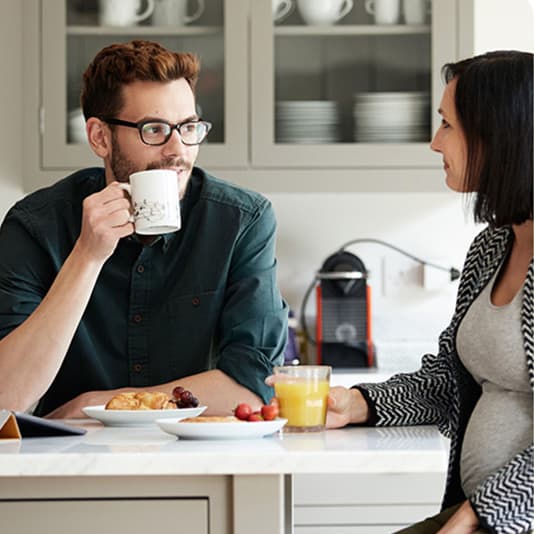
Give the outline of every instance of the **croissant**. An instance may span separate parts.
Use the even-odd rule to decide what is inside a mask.
[[[129,410],[174,409],[176,408],[176,404],[168,394],[160,392],[125,392],[112,397],[105,406],[105,409],[116,410]]]

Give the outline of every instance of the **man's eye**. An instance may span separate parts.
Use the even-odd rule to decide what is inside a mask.
[[[184,133],[193,133],[197,130],[198,124],[199,123],[190,122],[192,123],[187,123],[182,125],[181,128],[182,129]]]
[[[151,124],[146,124],[143,128],[144,133],[151,135],[156,135],[165,134],[167,129],[166,126],[167,125],[155,123],[149,123]]]

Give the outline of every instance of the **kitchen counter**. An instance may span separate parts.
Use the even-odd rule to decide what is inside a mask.
[[[157,521],[163,522],[169,501],[173,501],[172,514],[175,523],[175,506],[196,503],[197,499],[210,504],[190,515],[193,532],[202,532],[199,521],[212,526],[205,532],[242,534],[251,532],[271,534],[292,532],[292,476],[300,474],[341,473],[397,474],[408,473],[442,473],[446,470],[447,452],[446,442],[434,427],[363,428],[355,427],[310,434],[279,434],[262,439],[201,441],[181,440],[164,433],[154,426],[131,428],[110,428],[93,421],[80,420],[67,422],[87,428],[87,435],[56,438],[32,438],[19,441],[0,441],[0,518],[10,520],[19,530],[7,528],[6,532],[25,532],[16,521],[24,521],[27,529],[38,527],[41,534],[49,532],[42,523],[31,524],[31,517],[40,512],[51,513],[48,508],[61,505],[61,517],[68,517],[69,509],[74,514],[86,514],[87,532],[102,527],[98,521],[105,517],[108,525],[119,512],[115,506],[135,502],[134,511],[142,510],[148,498],[152,504],[143,514],[143,518],[161,502],[162,510]],[[95,499],[113,504],[107,515],[92,509]],[[131,534],[141,530],[142,519],[127,511],[132,520]],[[258,523],[254,510],[269,509]],[[50,527],[50,532],[61,532],[56,523]],[[121,521],[121,531],[127,531]]]
[[[104,427],[100,423],[87,421],[79,425],[88,429],[88,434],[81,436],[24,439],[20,441],[0,441],[0,477],[13,476],[90,476],[218,474],[345,473],[349,471],[373,473],[432,472],[444,471],[446,465],[445,441],[434,427],[348,428],[315,433],[293,434],[279,434],[261,439],[239,440],[180,440],[159,430],[156,426],[121,428]]]

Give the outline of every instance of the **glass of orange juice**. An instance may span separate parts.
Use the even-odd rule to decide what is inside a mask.
[[[279,366],[274,368],[274,382],[275,394],[279,404],[280,416],[289,420],[284,427],[284,432],[312,432],[324,430],[326,418],[327,404],[327,397],[330,386],[331,367],[319,365],[299,365],[295,366]]]

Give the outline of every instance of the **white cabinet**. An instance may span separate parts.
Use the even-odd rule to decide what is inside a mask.
[[[431,152],[428,146],[438,119],[437,113],[443,85],[440,79],[440,68],[446,62],[456,60],[456,24],[457,2],[453,0],[433,0],[427,25],[407,25],[400,17],[397,24],[377,26],[364,8],[364,2],[355,2],[352,11],[336,25],[307,25],[298,11],[277,25],[265,24],[270,9],[269,2],[255,2],[252,11],[251,103],[252,107],[252,163],[259,166],[326,168],[365,168],[438,167],[440,158]]]
[[[235,521],[232,517],[232,479],[226,476],[134,476],[79,476],[4,477],[0,486],[0,524],[2,532],[17,534],[36,532],[47,534],[74,532],[78,534],[113,533],[144,534],[152,532],[188,532],[196,534],[232,534]],[[119,450],[127,451],[131,445],[115,446],[115,453]],[[92,444],[88,444],[86,452],[91,453]]]
[[[427,474],[416,473],[399,475],[378,474],[340,475],[295,475],[294,480],[294,518],[295,534],[388,534],[439,512],[444,486],[445,474]]]
[[[110,27],[99,24],[97,0],[22,0],[24,21],[24,85],[26,106],[24,110],[24,186],[27,191],[46,185],[79,168],[100,163],[84,142],[79,142],[75,127],[69,127],[69,114],[76,115],[83,71],[98,50],[109,43],[139,38],[155,40],[172,49],[196,52],[203,62],[197,93],[201,115],[215,124],[206,143],[201,148],[198,164],[221,177],[261,191],[444,191],[440,157],[430,151],[428,145],[437,120],[437,107],[443,86],[439,70],[445,62],[457,60],[459,43],[470,40],[459,35],[459,0],[431,0],[431,15],[423,25],[407,25],[400,18],[397,25],[381,26],[374,23],[357,0],[351,12],[334,26],[305,25],[296,7],[283,22],[273,24],[271,0],[209,0],[201,17],[185,26],[154,26],[151,18],[129,27]],[[388,123],[373,131],[373,117],[365,123],[367,100],[383,93],[409,101],[426,94],[422,117],[407,137],[395,135]],[[311,123],[314,134],[294,139],[294,103],[297,99],[327,122],[326,135],[321,135],[321,124]],[[381,116],[398,118],[407,110],[393,107],[393,112]],[[470,31],[464,23],[463,33]]]
[[[80,534],[93,534],[97,532],[126,532],[130,534],[145,534],[152,531],[156,525],[159,532],[172,532],[178,527],[180,531],[198,534],[208,534],[208,510],[209,504],[208,499],[125,499],[117,498],[112,500],[96,498],[91,500],[74,499],[15,501],[0,503],[0,515],[6,525],[10,525],[11,532],[27,533],[54,534],[65,531],[65,526],[69,525],[68,530]]]

